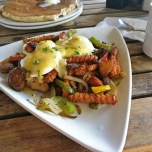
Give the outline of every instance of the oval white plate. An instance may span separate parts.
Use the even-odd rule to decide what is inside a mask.
[[[18,27],[25,26],[23,27],[27,26],[31,26],[29,27],[34,26],[40,26],[40,25],[42,26],[48,24],[55,24],[55,23],[63,21],[73,17],[77,15],[80,10],[82,10],[83,4],[78,0],[78,7],[76,8],[68,14],[62,17],[60,17],[55,21],[38,22],[31,23],[21,22],[17,22],[10,19],[6,18],[1,15],[0,16],[0,23],[5,24],[11,26],[20,26]]]
[[[92,151],[117,152],[122,152],[125,143],[127,132],[129,120],[130,112],[131,101],[132,85],[132,75],[130,58],[126,44],[123,38],[118,30],[114,27],[96,27],[92,28],[89,28],[77,29],[77,35],[81,35],[85,36],[89,38],[93,36],[101,41],[106,42],[110,44],[115,44],[119,49],[119,54],[118,58],[122,69],[126,74],[126,76],[118,87],[118,102],[114,105],[101,105],[99,109],[97,110],[90,109],[87,104],[79,104],[82,110],[82,114],[81,114],[75,119],[71,119],[59,116],[53,115],[44,111],[37,110],[35,106],[26,100],[29,99],[33,104],[32,96],[24,91],[18,92],[14,91],[8,86],[7,79],[7,74],[0,74],[0,89],[17,103],[41,120],[57,130],[68,137],[82,145]],[[1,61],[10,56],[22,50],[23,41],[19,41],[5,46],[0,47],[0,61]],[[57,34],[55,33],[48,33],[51,34]]]
[[[78,12],[77,14],[76,12],[76,15],[72,17],[62,21],[54,23],[41,25],[33,26],[26,26],[28,27],[24,26],[13,26],[1,23],[0,24],[3,26],[11,29],[24,30],[39,29],[45,28],[52,27],[63,24],[70,21],[75,19],[76,18],[82,13],[83,7],[81,7],[81,8]]]

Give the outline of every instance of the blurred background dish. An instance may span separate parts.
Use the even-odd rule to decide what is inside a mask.
[[[83,8],[83,4],[78,0],[78,2],[77,0],[78,6],[68,14],[64,16],[58,18],[57,20],[53,21],[38,22],[34,22],[30,23],[29,21],[29,23],[25,22],[20,22],[14,21],[10,19],[6,18],[1,15],[0,16],[0,24],[2,25],[4,24],[8,26],[16,26],[21,27],[21,26],[25,27],[29,26],[27,27],[36,26],[40,26],[40,25],[42,26],[48,24],[53,24],[53,25],[58,22],[60,22],[66,20],[68,21],[70,18],[75,17],[81,12],[82,12]],[[57,25],[59,25],[58,23]]]
[[[82,6],[79,10],[74,16],[64,20],[52,23],[48,24],[50,23],[46,24],[43,24],[35,26],[16,26],[5,24],[0,22],[1,25],[3,26],[11,29],[24,30],[39,29],[45,28],[52,27],[63,24],[70,21],[75,19],[76,18],[82,13],[83,7],[82,2],[81,5]]]
[[[50,5],[46,7],[41,7],[40,4],[45,1],[43,0],[31,0],[33,1],[25,0],[9,0],[3,7],[1,11],[2,16],[18,22],[38,22],[43,21],[41,22],[48,21],[52,21],[56,20],[60,17],[66,15],[71,12],[71,11],[77,7],[77,0],[60,0],[60,2],[59,3]]]

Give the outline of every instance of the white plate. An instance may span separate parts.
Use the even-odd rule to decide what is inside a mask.
[[[0,24],[1,25],[3,26],[11,29],[24,30],[39,29],[45,28],[52,27],[63,24],[75,19],[76,18],[82,13],[83,7],[81,7],[81,8],[76,14],[76,15],[67,19],[62,21],[49,24],[40,25],[34,26],[26,26],[28,27],[24,26],[13,26],[1,23]]]
[[[28,26],[37,26],[41,25],[42,26],[48,24],[55,24],[55,23],[63,21],[73,17],[77,15],[79,11],[80,12],[82,10],[83,4],[78,0],[78,7],[76,8],[68,14],[62,17],[59,17],[56,21],[52,21],[38,22],[31,23],[21,22],[14,21],[10,19],[6,18],[1,15],[0,16],[0,23],[5,24],[11,26],[20,26],[18,27],[25,26],[23,27]]]
[[[119,49],[119,56],[118,58],[120,62],[122,69],[126,74],[126,76],[118,87],[118,102],[114,105],[101,105],[99,110],[95,110],[89,109],[87,104],[80,104],[82,110],[82,114],[75,119],[71,119],[59,116],[55,116],[43,111],[37,110],[34,105],[27,101],[28,98],[32,102],[32,96],[24,92],[17,92],[11,89],[8,85],[6,78],[6,74],[0,74],[0,86],[1,90],[5,93],[17,103],[44,122],[46,123],[60,132],[85,147],[93,151],[116,152],[122,152],[126,138],[129,120],[131,102],[132,82],[132,76],[131,69],[130,58],[126,44],[124,40],[117,29],[113,27],[96,27],[92,28],[77,29],[79,35],[83,35],[89,38],[93,36],[100,40],[112,44],[114,42]],[[22,41],[20,41],[4,46],[0,47],[0,61],[1,61],[10,56],[15,54],[17,52],[21,51],[23,43]]]

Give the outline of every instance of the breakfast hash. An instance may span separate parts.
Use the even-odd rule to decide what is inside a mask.
[[[27,87],[34,91],[36,91],[32,94],[35,105],[37,109],[42,110],[48,110],[56,114],[71,118],[75,118],[77,117],[72,115],[77,111],[79,115],[81,112],[81,107],[76,103],[84,103],[88,104],[90,108],[94,109],[98,109],[98,105],[105,104],[110,104],[114,105],[118,102],[117,93],[117,87],[125,76],[126,74],[121,70],[121,66],[118,59],[119,49],[115,44],[108,44],[104,42],[101,42],[94,37],[88,38],[84,36],[80,35],[75,36],[76,30],[72,29],[66,32],[62,32],[56,35],[45,35],[32,38],[25,37],[23,40],[24,43],[22,52],[15,54],[0,62],[0,72],[8,74],[7,79],[9,86],[17,92],[24,91],[24,88]],[[37,101],[35,92],[43,92],[43,96]]]

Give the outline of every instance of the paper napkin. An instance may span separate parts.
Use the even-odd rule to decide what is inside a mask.
[[[123,37],[132,39],[142,41],[140,42],[144,42],[145,34],[145,32],[139,31],[128,31],[121,28],[119,24],[118,19],[121,19],[117,17],[106,17],[103,21],[99,22],[96,26],[99,26],[97,27],[101,26],[105,27],[109,26],[113,26],[118,28]],[[124,21],[134,27],[134,29],[138,30],[142,30],[146,31],[147,21],[142,19],[126,18],[120,18]]]

